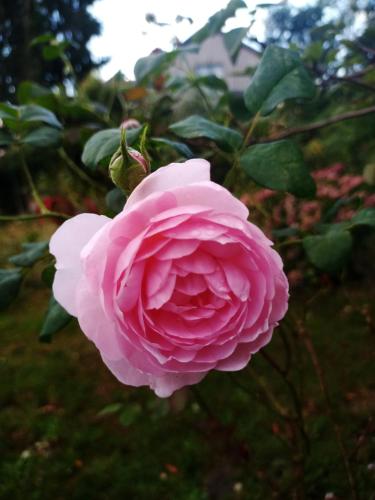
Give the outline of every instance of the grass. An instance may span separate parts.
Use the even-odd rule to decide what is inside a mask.
[[[255,356],[248,369],[232,374],[214,372],[193,390],[182,390],[168,400],[157,399],[147,388],[134,389],[123,386],[107,371],[94,347],[73,322],[49,344],[38,343],[37,334],[48,298],[48,291],[37,287],[30,277],[28,285],[14,305],[1,316],[0,323],[0,498],[16,500],[67,499],[180,499],[184,500],[294,498],[322,499],[330,491],[339,499],[350,499],[350,491],[339,451],[311,361],[299,337],[283,328],[290,348],[289,357],[279,331],[264,352],[282,366],[289,365],[288,376],[299,393],[308,442],[302,439],[297,427],[272,409],[263,384],[269,386],[281,405],[294,412],[291,396],[283,378],[273,369],[261,353]],[[363,292],[351,290],[349,297],[341,291],[331,289],[314,302],[307,316],[307,324],[324,370],[335,416],[341,430],[360,498],[369,498],[374,488],[375,443],[370,439],[375,427],[371,417],[375,408],[372,345],[375,335],[368,315],[362,312],[371,299]],[[292,310],[299,315],[307,294],[297,290],[292,297]]]

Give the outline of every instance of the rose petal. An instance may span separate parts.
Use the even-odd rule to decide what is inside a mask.
[[[76,294],[76,289],[82,273],[82,268],[80,258],[80,254],[83,248],[96,233],[111,220],[107,217],[94,214],[80,214],[64,222],[51,237],[49,248],[52,255],[56,256],[56,272],[53,284],[53,293],[57,301],[73,316],[77,316],[77,310],[75,298]]]

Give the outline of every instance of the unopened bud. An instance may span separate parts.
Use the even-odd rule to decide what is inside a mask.
[[[109,174],[114,184],[125,192],[127,197],[135,188],[148,174],[150,170],[150,165],[148,157],[136,150],[127,146],[126,141],[126,129],[122,127],[121,143],[119,148],[112,157],[109,166]],[[142,138],[142,146],[145,141],[145,132]]]

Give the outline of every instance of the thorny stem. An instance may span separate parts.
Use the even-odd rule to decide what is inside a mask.
[[[30,214],[8,215],[0,215],[0,221],[26,221],[39,219],[46,218],[57,218],[65,220],[69,219],[70,217],[69,215],[57,212],[48,211],[44,213],[34,214]]]
[[[279,374],[284,381],[288,388],[292,399],[297,417],[296,419],[298,428],[303,439],[305,447],[307,453],[309,453],[310,447],[310,442],[306,432],[304,422],[301,403],[296,390],[294,386],[287,377],[285,372],[276,362],[265,350],[261,350],[260,353],[263,357]]]
[[[72,160],[66,152],[64,148],[61,147],[57,150],[60,157],[66,164],[72,172],[78,176],[82,181],[87,182],[90,186],[103,192],[105,191],[105,188],[100,184],[96,182],[82,169]]]
[[[354,476],[351,469],[347,451],[343,441],[340,428],[336,421],[331,404],[323,371],[309,332],[305,327],[301,320],[297,320],[296,323],[299,335],[302,339],[309,354],[317,376],[318,377],[320,389],[325,400],[327,414],[330,420],[335,433],[336,439],[344,464],[353,500],[358,500],[358,498]]]
[[[249,142],[255,128],[259,120],[260,116],[260,112],[258,111],[255,115],[251,122],[250,126],[246,134],[241,150],[241,152],[245,149]]]
[[[357,110],[344,113],[343,114],[334,116],[327,119],[316,122],[309,125],[305,125],[298,127],[288,129],[278,134],[272,135],[268,137],[260,138],[259,140],[251,142],[254,144],[261,143],[266,143],[284,139],[288,137],[307,132],[313,131],[339,122],[356,118],[370,114],[375,113],[375,105],[370,107],[364,108]]]
[[[45,214],[49,212],[37,190],[37,189],[33,180],[28,166],[24,157],[22,153],[20,153],[21,165],[25,176],[33,197],[37,205],[40,210],[41,214]]]

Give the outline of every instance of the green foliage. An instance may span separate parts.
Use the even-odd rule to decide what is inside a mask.
[[[309,259],[317,268],[329,273],[336,273],[342,270],[349,258],[352,246],[352,238],[349,231],[341,230],[334,231],[334,230],[322,235],[318,235],[308,236],[303,239],[303,245]]]
[[[236,28],[228,32],[223,35],[226,48],[231,59],[234,64],[237,59],[243,40],[247,34],[248,28]]]
[[[48,309],[44,318],[42,327],[40,331],[39,337],[40,341],[45,342],[50,342],[54,334],[58,333],[61,330],[70,322],[71,316],[60,305],[52,295],[49,302]]]
[[[0,310],[8,307],[18,294],[23,278],[22,270],[18,269],[0,269]]]
[[[116,151],[119,147],[120,143],[121,133],[120,129],[110,129],[106,130],[103,130],[94,134],[85,145],[82,155],[82,161],[88,168],[95,169],[100,165],[107,163],[110,158]],[[135,140],[140,136],[141,128],[128,131],[127,136],[127,141],[128,145],[132,145]]]
[[[26,243],[22,244],[23,252],[19,254],[10,257],[8,261],[16,266],[25,267],[29,267],[34,265],[35,263],[46,255],[46,251],[48,247],[48,242],[38,242],[34,243]]]
[[[194,157],[194,155],[190,148],[185,144],[180,142],[174,141],[164,138],[152,138],[151,140],[154,144],[159,145],[157,144],[168,146],[173,149],[184,157],[189,159]]]
[[[247,149],[240,158],[240,164],[250,178],[259,184],[267,188],[289,192],[297,196],[304,197],[310,197],[314,195],[315,191],[315,184],[304,162],[302,153],[299,147],[292,141],[285,140],[272,143],[255,145]]]
[[[100,66],[101,62],[94,61],[87,47],[89,40],[100,32],[100,24],[93,18],[88,9],[93,4],[94,0],[67,0],[57,3],[52,0],[30,0],[26,3],[4,1],[0,10],[0,65],[2,69],[0,77],[0,100],[13,98],[15,90],[22,81],[30,80],[43,85],[54,85],[61,84],[66,78],[66,62],[62,60],[63,55],[68,61],[75,75],[79,80],[91,70]]]
[[[204,26],[197,32],[191,37],[191,41],[195,43],[201,43],[207,38],[220,32],[222,28],[228,19],[234,16],[237,10],[242,8],[246,8],[246,3],[242,0],[230,0],[227,6],[210,17],[206,25]]]
[[[36,147],[49,147],[56,146],[60,143],[61,139],[61,133],[54,128],[50,127],[41,127],[34,130],[21,139],[21,142],[24,144]]]
[[[258,112],[264,115],[270,114],[278,104],[290,99],[301,98],[313,98],[315,94],[315,88],[313,83],[297,54],[289,50],[272,45],[267,47],[248,88],[245,93],[245,104],[253,116]]]
[[[226,151],[236,151],[240,146],[242,142],[242,138],[239,132],[217,124],[198,115],[192,115],[192,116],[173,124],[169,127],[174,133],[180,137],[187,139],[193,139],[205,137],[215,142]]]

